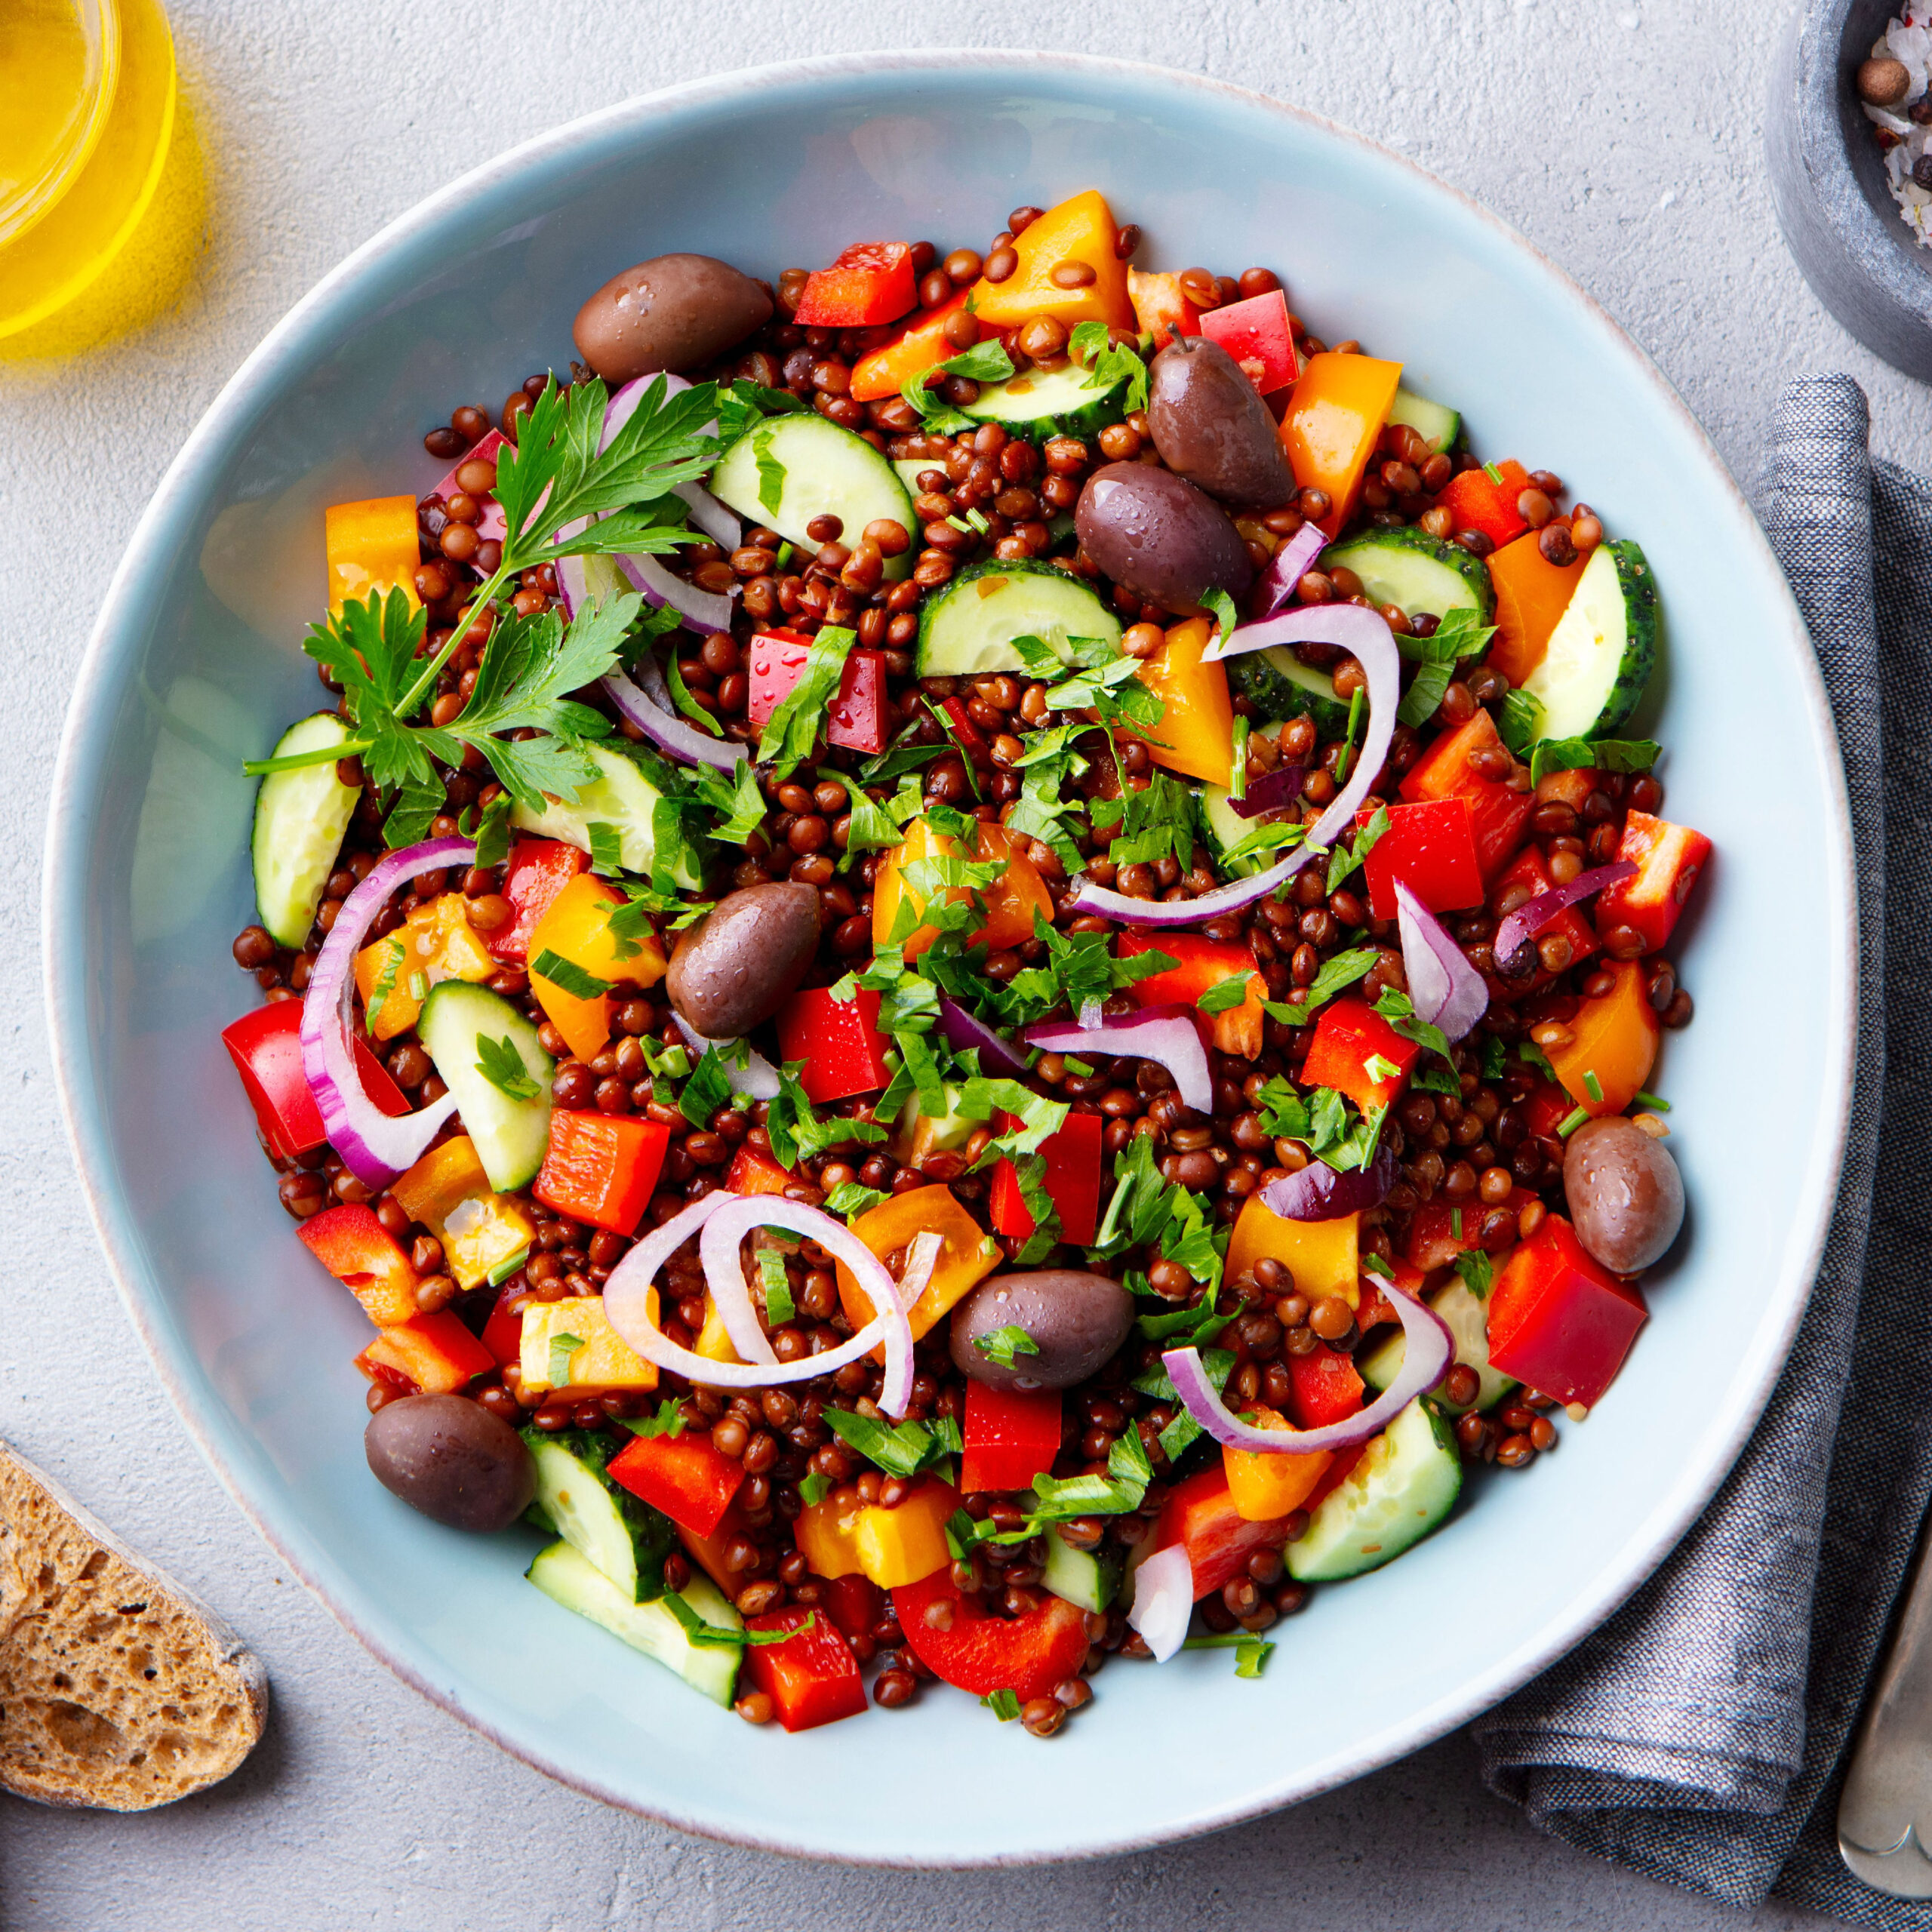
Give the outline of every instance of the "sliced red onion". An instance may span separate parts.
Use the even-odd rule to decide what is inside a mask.
[[[460,491],[456,472],[468,463],[481,460],[495,463],[497,451],[509,440],[500,429],[493,429],[468,449],[433,487],[430,493],[446,502]],[[507,534],[506,515],[493,496],[484,503],[481,515],[475,527],[481,540],[502,541]]]
[[[649,604],[676,610],[690,627],[706,635],[729,630],[734,609],[731,596],[706,592],[673,574],[655,555],[641,553],[620,555],[615,558],[620,569]]]
[[[1178,1652],[1186,1638],[1194,1607],[1194,1583],[1191,1561],[1185,1544],[1178,1543],[1157,1552],[1138,1566],[1134,1574],[1134,1595],[1127,1620],[1146,1644],[1155,1661],[1166,1661]]]
[[[758,1100],[776,1098],[780,1091],[777,1070],[761,1054],[741,1041],[709,1038],[699,1033],[673,1010],[672,1018],[688,1044],[701,1055],[707,1049],[715,1050],[731,1091]]]
[[[1026,1078],[1029,1070],[1026,1060],[1000,1034],[949,996],[941,993],[939,1001],[941,1030],[954,1053],[977,1050],[982,1072],[993,1077]]]
[[[1417,1017],[1439,1028],[1452,1043],[1465,1037],[1487,1011],[1489,995],[1484,980],[1469,961],[1460,945],[1404,881],[1395,880],[1398,926],[1409,995]]]
[[[1318,607],[1322,612],[1349,620],[1334,627],[1343,634],[1331,638],[1355,654],[1367,675],[1367,719],[1363,742],[1348,780],[1296,851],[1266,870],[1192,900],[1145,902],[1096,885],[1082,875],[1066,903],[1078,914],[1103,916],[1129,926],[1147,929],[1194,926],[1247,908],[1266,897],[1352,826],[1356,809],[1382,768],[1394,731],[1400,694],[1400,659],[1389,627],[1377,613],[1352,605]],[[1211,658],[1258,647],[1241,641],[1299,619],[1301,612],[1236,629],[1232,651],[1223,648],[1230,641],[1218,638],[1205,655]],[[1280,641],[1272,636],[1262,636],[1259,645]]]
[[[899,1294],[882,1264],[832,1217],[819,1214],[817,1220],[857,1246],[869,1266],[853,1269],[877,1312],[872,1320],[838,1347],[787,1364],[721,1363],[672,1343],[651,1317],[649,1298],[658,1271],[680,1247],[727,1208],[746,1198],[754,1201],[759,1212],[753,1225],[790,1226],[830,1248],[835,1244],[817,1223],[801,1230],[783,1217],[788,1212],[817,1214],[777,1196],[739,1197],[721,1191],[704,1196],[640,1241],[624,1256],[604,1285],[605,1317],[628,1346],[646,1360],[700,1386],[734,1389],[762,1388],[816,1379],[865,1357],[881,1345],[886,1349],[887,1377],[880,1407],[896,1416],[903,1415],[909,1400],[912,1361],[909,1325]],[[909,1254],[906,1287],[915,1286],[913,1257]],[[895,1352],[902,1358],[899,1376],[894,1371]],[[842,1244],[835,1250],[853,1261]],[[897,1395],[897,1408],[885,1398]],[[924,1275],[915,1284],[923,1292]]]
[[[385,1115],[367,1096],[356,1069],[350,1042],[355,954],[395,888],[425,873],[473,861],[475,847],[468,840],[451,836],[429,841],[385,855],[344,900],[312,969],[303,1010],[300,1037],[303,1072],[318,1103],[327,1139],[358,1180],[378,1190],[420,1158],[457,1106],[453,1094],[399,1118]]]
[[[1302,577],[1309,571],[1329,540],[1317,524],[1310,522],[1278,546],[1260,583],[1264,617],[1273,617],[1291,599]]]
[[[1232,635],[1217,635],[1203,654],[1203,662],[1221,660],[1266,648],[1312,643],[1334,645],[1360,657],[1359,641],[1386,641],[1392,654],[1395,648],[1387,624],[1377,611],[1352,603],[1303,606],[1237,627]]]
[[[1182,1103],[1199,1113],[1213,1112],[1213,1084],[1210,1066],[1190,1008],[1179,1004],[1161,1004],[1118,1017],[1104,1018],[1095,1026],[1084,1021],[1048,1021],[1026,1027],[1020,1035],[1026,1043],[1054,1052],[1082,1054],[1089,1052],[1144,1059],[1159,1063],[1174,1077]]]
[[[1243,818],[1253,819],[1268,811],[1292,805],[1299,799],[1306,774],[1304,767],[1282,766],[1257,778],[1248,786],[1243,797],[1235,798],[1230,793],[1228,802],[1233,812]]]
[[[728,550],[738,549],[742,541],[743,526],[738,517],[695,481],[672,485],[672,492],[685,503],[690,512],[690,521]],[[607,448],[617,432],[633,414],[644,392],[654,380],[663,381],[666,398],[691,386],[686,379],[666,372],[660,376],[643,377],[620,386],[608,402],[600,448]],[[715,431],[715,422],[708,426]]]
[[[1343,1173],[1319,1159],[1311,1159],[1305,1168],[1273,1183],[1262,1191],[1261,1199],[1271,1211],[1282,1219],[1304,1222],[1335,1219],[1380,1204],[1395,1183],[1398,1164],[1390,1149],[1383,1145],[1366,1168]]]
[[[669,714],[654,703],[623,672],[612,671],[602,679],[603,688],[620,714],[637,726],[657,749],[686,763],[708,764],[729,771],[746,760],[749,753],[743,743],[709,735],[683,718]]]
[[[1604,888],[1636,875],[1638,867],[1629,860],[1619,860],[1581,872],[1567,884],[1556,886],[1534,897],[1504,918],[1498,928],[1494,943],[1494,955],[1499,964],[1514,956],[1520,946],[1533,939],[1563,910]]]
[[[1304,1454],[1358,1446],[1382,1431],[1415,1398],[1435,1387],[1454,1361],[1454,1346],[1448,1328],[1432,1309],[1384,1279],[1377,1284],[1401,1322],[1406,1340],[1402,1366],[1389,1388],[1358,1415],[1312,1430],[1270,1431],[1244,1423],[1227,1408],[1208,1377],[1198,1349],[1190,1346],[1168,1350],[1161,1361],[1183,1404],[1204,1430],[1225,1446],[1263,1454]]]

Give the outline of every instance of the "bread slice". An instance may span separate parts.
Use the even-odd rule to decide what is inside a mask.
[[[267,1678],[260,1662],[225,1624],[138,1555],[5,1444],[0,1441],[0,1786],[20,1796],[50,1804],[134,1811],[166,1804],[205,1789],[235,1770],[260,1737],[267,1706]]]

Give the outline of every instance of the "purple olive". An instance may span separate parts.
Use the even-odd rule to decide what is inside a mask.
[[[1225,510],[1194,485],[1166,470],[1137,461],[1108,464],[1092,474],[1082,491],[1076,510],[1076,530],[1081,548],[1109,578],[1139,596],[1175,611],[1192,611],[1210,589],[1218,588],[1238,599],[1253,581],[1254,568],[1244,543]]]
[[[767,287],[723,261],[695,254],[672,254],[637,263],[612,278],[583,303],[574,324],[574,340],[587,365],[611,386],[660,371],[682,372],[700,367],[744,340],[771,318],[773,300]]]
[[[1121,1348],[1135,1319],[1132,1297],[1118,1283],[1103,1275],[1076,1269],[1058,1269],[995,1275],[974,1290],[953,1311],[950,1336],[952,1356],[962,1373],[989,1387],[1002,1390],[1066,1389],[1088,1380]],[[992,1354],[979,1345],[1008,1328],[1024,1331],[1024,1343],[1010,1335],[1004,1341],[1014,1343],[1009,1367],[999,1358],[1008,1351],[997,1340]]]
[[[1160,351],[1152,364],[1147,417],[1152,440],[1165,466],[1221,502],[1241,508],[1269,510],[1289,503],[1296,497],[1296,483],[1272,416],[1251,380],[1223,348],[1204,337],[1183,338]]]
[[[1685,1212],[1685,1195],[1678,1165],[1666,1146],[1627,1119],[1618,1116],[1589,1121],[1571,1134],[1565,1152],[1563,1184],[1577,1237],[1588,1253],[1614,1272],[1632,1275],[1649,1266],[1665,1253],[1680,1229]]]
[[[528,1451],[509,1424],[466,1397],[448,1394],[420,1394],[389,1402],[371,1418],[365,1431],[365,1454],[371,1470],[387,1489],[420,1512],[455,1528],[486,1532],[506,1528],[526,1510],[534,1494],[534,1473]]]
[[[738,1039],[774,1014],[795,989],[814,957],[820,934],[820,899],[814,886],[796,881],[783,881],[740,889],[728,894],[679,938],[666,976],[666,992],[672,1008],[700,1035],[718,1039]]]

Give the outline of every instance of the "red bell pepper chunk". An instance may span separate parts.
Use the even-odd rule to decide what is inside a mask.
[[[405,1255],[370,1206],[357,1203],[327,1208],[301,1223],[297,1231],[299,1238],[331,1273],[348,1286],[377,1326],[385,1328],[411,1321],[419,1314],[414,1297],[420,1280]]]
[[[1364,865],[1372,917],[1393,920],[1398,914],[1395,885],[1399,879],[1432,912],[1462,909],[1482,905],[1484,895],[1469,801],[1459,796],[1389,806],[1387,826],[1367,855]],[[1374,815],[1370,811],[1357,814],[1358,828],[1365,826]]]
[[[1363,1001],[1344,996],[1323,1009],[1300,1076],[1303,1084],[1329,1087],[1345,1094],[1363,1109],[1388,1106],[1401,1091],[1421,1048],[1395,1031],[1391,1024]]]
[[[1465,724],[1440,737],[1400,782],[1401,798],[1411,802],[1461,797],[1468,802],[1479,866],[1485,883],[1492,883],[1521,848],[1536,803],[1533,794],[1513,792],[1506,782],[1485,777],[1469,766],[1471,755],[1503,747],[1491,715],[1480,707]]]
[[[1294,383],[1300,373],[1284,291],[1278,289],[1201,313],[1198,333],[1220,346],[1252,380],[1259,392],[1266,395]]]
[[[220,1036],[240,1077],[264,1138],[278,1157],[290,1160],[325,1145],[326,1137],[318,1107],[302,1068],[300,1033],[303,1001],[291,998],[257,1008],[231,1024]],[[381,1112],[393,1118],[410,1112],[413,1103],[403,1094],[365,1041],[357,1038],[352,1041],[355,1063],[367,1095]]]
[[[1175,960],[1176,964],[1135,982],[1128,989],[1137,1003],[1143,1006],[1177,1003],[1195,1008],[1202,996],[1230,977],[1247,978],[1260,970],[1248,940],[1217,940],[1191,934],[1162,931],[1149,934],[1128,931],[1119,936],[1118,955],[1124,959],[1153,952]]]
[[[727,1457],[712,1446],[708,1434],[688,1430],[678,1436],[635,1437],[607,1464],[608,1473],[615,1481],[696,1537],[708,1539],[716,1533],[747,1474],[742,1462]]]
[[[1518,497],[1531,486],[1528,474],[1518,462],[1509,460],[1501,463],[1465,470],[1455,474],[1439,494],[1436,502],[1450,511],[1456,532],[1479,531],[1500,548],[1522,534],[1529,526],[1517,508]]]
[[[1632,809],[1628,812],[1617,856],[1639,866],[1637,876],[1614,883],[1599,896],[1594,911],[1597,931],[1605,934],[1617,925],[1631,927],[1643,937],[1646,953],[1662,949],[1668,939],[1712,848],[1711,840],[1701,833]]]
[[[950,697],[940,699],[938,709],[946,715],[939,720],[940,730],[949,734],[963,752],[983,752],[987,746],[962,698]],[[933,709],[929,700],[926,709]]]
[[[1091,1243],[1097,1231],[1105,1121],[1099,1115],[1071,1113],[1061,1128],[1042,1143],[1040,1151],[1046,1162],[1043,1183],[1059,1215],[1061,1240],[1081,1247]],[[1035,1232],[1035,1219],[1026,1203],[1013,1163],[1003,1158],[996,1165],[988,1198],[989,1218],[996,1232],[1023,1241]],[[1002,1132],[1017,1124],[1014,1117],[1002,1115]]]
[[[509,1304],[529,1292],[523,1283],[506,1284],[492,1312],[486,1321],[480,1338],[483,1346],[500,1367],[520,1361],[521,1349],[522,1311],[512,1312]]]
[[[743,1669],[755,1687],[771,1697],[778,1718],[788,1733],[807,1730],[864,1712],[867,1700],[860,1668],[846,1638],[826,1614],[799,1605],[746,1620],[746,1628],[755,1632],[795,1631],[799,1633],[781,1644],[746,1646]],[[810,1619],[810,1629],[800,1629]]]
[[[557,1109],[552,1112],[549,1143],[543,1166],[531,1190],[537,1199],[566,1216],[628,1236],[635,1232],[654,1190],[668,1146],[668,1131],[660,1124],[635,1118]]]
[[[782,1195],[798,1177],[764,1152],[748,1145],[741,1145],[728,1173],[725,1183],[726,1191],[737,1195]]]
[[[1363,1404],[1364,1385],[1349,1355],[1322,1346],[1303,1356],[1284,1355],[1291,1382],[1289,1408],[1292,1421],[1304,1430],[1324,1427],[1358,1413]]]
[[[410,1387],[433,1393],[456,1392],[496,1367],[486,1349],[453,1310],[446,1308],[386,1327],[355,1362],[358,1369],[372,1380],[393,1385],[398,1374]]]
[[[996,1390],[970,1378],[967,1383],[960,1488],[964,1492],[1027,1490],[1035,1475],[1050,1472],[1062,1440],[1062,1399],[1059,1390]]]
[[[1486,1216],[1498,1204],[1516,1214],[1536,1196],[1531,1192],[1512,1183],[1510,1193],[1499,1204],[1484,1204],[1472,1198],[1458,1204],[1438,1198],[1420,1204],[1412,1216],[1405,1252],[1407,1265],[1426,1274],[1451,1265],[1458,1254],[1472,1251],[1481,1246],[1481,1230]],[[1555,1117],[1559,1120],[1571,1110],[1571,1104],[1561,1088],[1550,1090],[1562,1100],[1562,1112]]]
[[[1023,1706],[1078,1673],[1089,1647],[1085,1612],[1059,1597],[1046,1595],[1033,1611],[1011,1620],[983,1609],[980,1598],[961,1592],[947,1566],[918,1583],[896,1587],[891,1594],[908,1647],[940,1680],[983,1697],[1002,1689],[1011,1690]],[[952,1604],[952,1619],[943,1630],[927,1622],[926,1611],[940,1601]]]
[[[835,1625],[848,1637],[869,1634],[884,1615],[883,1593],[878,1586],[862,1574],[855,1573],[826,1582],[820,1601]]]
[[[1369,1445],[1366,1444],[1335,1451],[1332,1461],[1301,1507],[1311,1515],[1334,1490],[1340,1487]]]
[[[512,920],[487,939],[491,956],[518,966],[526,963],[530,937],[556,897],[569,881],[589,866],[589,855],[574,846],[553,840],[519,838],[512,844],[506,870],[503,895],[514,909]]]
[[[830,268],[810,274],[792,320],[800,328],[857,328],[894,322],[913,309],[917,297],[910,245],[895,242],[860,243],[844,250]]]
[[[1543,1080],[1521,1103],[1524,1118],[1532,1137],[1539,1140],[1557,1139],[1561,1123],[1574,1109],[1575,1104],[1565,1089],[1557,1083]]]
[[[1158,1518],[1155,1542],[1157,1549],[1184,1543],[1189,1555],[1196,1601],[1220,1591],[1226,1584],[1245,1572],[1250,1558],[1261,1551],[1278,1548],[1287,1541],[1293,1515],[1252,1521],[1241,1516],[1231,1493],[1223,1463],[1218,1458],[1213,1464],[1180,1483],[1170,1494]]]
[[[800,1081],[809,1100],[817,1105],[884,1088],[890,1075],[884,1060],[885,1041],[876,1027],[881,1001],[878,993],[860,989],[851,1001],[835,1000],[829,988],[812,988],[795,993],[776,1017],[782,1060],[805,1063]]]
[[[1358,1331],[1365,1334],[1376,1326],[1398,1320],[1395,1308],[1374,1275],[1364,1273],[1359,1278],[1356,1323]],[[1420,1271],[1398,1263],[1395,1264],[1398,1278],[1397,1284],[1413,1297],[1420,1295],[1423,1278]]]
[[[1492,1365],[1534,1389],[1564,1402],[1595,1407],[1614,1378],[1648,1314],[1637,1286],[1609,1272],[1583,1248],[1570,1223],[1551,1214],[1515,1253],[1492,1287],[1487,1318]]]
[[[829,744],[870,754],[884,749],[887,736],[885,712],[886,675],[883,654],[871,650],[854,650],[847,658],[838,691],[825,712]],[[746,719],[753,728],[763,728],[804,672],[811,640],[783,630],[755,633],[749,645]]]

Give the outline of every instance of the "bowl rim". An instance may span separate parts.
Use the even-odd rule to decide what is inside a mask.
[[[88,1206],[121,1299],[192,1439],[226,1491],[278,1556],[365,1648],[414,1689],[520,1761],[587,1796],[709,1839],[848,1866],[950,1869],[1050,1864],[1147,1849],[1264,1816],[1395,1762],[1487,1709],[1563,1656],[1623,1604],[1675,1548],[1728,1474],[1768,1401],[1807,1305],[1829,1228],[1848,1129],[1857,1036],[1859,961],[1850,951],[1825,1051],[1825,1094],[1794,1232],[1760,1321],[1735,1374],[1717,1449],[1660,1499],[1637,1532],[1638,1553],[1530,1644],[1316,1773],[1270,1780],[1235,1801],[1174,1819],[1155,1832],[1094,1839],[1066,1850],[949,1855],[940,1864],[891,1852],[829,1854],[801,1838],[641,1803],[481,1716],[381,1629],[368,1627],[321,1581],[298,1529],[285,1528],[223,1446],[224,1426],[188,1401],[188,1352],[162,1318],[103,1133],[80,1102],[88,1065],[85,936],[79,921],[63,921],[64,884],[84,863],[104,730],[130,647],[119,635],[138,611],[134,583],[172,516],[198,494],[205,457],[251,414],[258,391],[278,380],[285,346],[318,309],[445,217],[481,200],[529,165],[676,111],[713,104],[759,88],[897,72],[983,72],[1049,84],[1059,75],[1159,84],[1281,118],[1404,171],[1426,192],[1449,196],[1604,331],[1710,463],[1712,479],[1780,595],[1801,693],[1826,777],[1828,911],[1843,926],[1854,873],[1848,798],[1835,722],[1808,632],[1764,531],[1721,455],[1660,369],[1592,296],[1506,222],[1406,157],[1308,109],[1204,75],[1108,57],[1015,48],[881,49],[799,59],[706,76],[626,99],[535,135],[426,195],[342,259],[271,328],[215,396],[162,477],[115,568],[76,676],[54,772],[42,886],[43,980],[55,1085]]]

